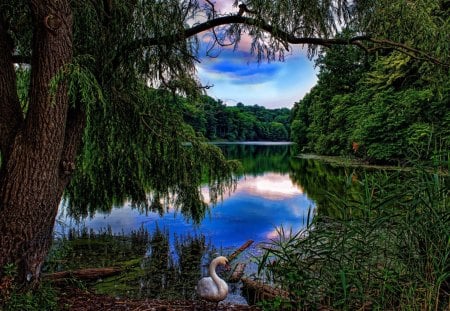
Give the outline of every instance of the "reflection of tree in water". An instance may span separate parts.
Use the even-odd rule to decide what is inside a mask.
[[[62,238],[56,241],[45,264],[44,271],[50,272],[102,267],[120,267],[124,270],[120,275],[105,278],[99,282],[92,284],[97,292],[112,295],[142,298],[189,299],[193,297],[196,285],[201,276],[202,260],[207,252],[211,247],[206,243],[204,235],[196,236],[175,236],[172,248],[169,237],[169,230],[157,228],[151,234],[143,227],[127,235],[123,233],[115,235],[109,227],[97,232],[84,228],[77,230],[71,228],[67,234],[62,233]]]
[[[219,145],[227,159],[238,159],[242,164],[244,174],[259,175],[268,172],[288,173],[289,169],[289,158],[291,154],[290,150],[291,146],[289,145],[258,145],[236,144],[226,144],[222,145]]]
[[[389,197],[393,197],[399,193],[402,184],[407,180],[410,173],[404,171],[396,170],[392,171],[359,167],[349,167],[327,163],[316,159],[292,159],[290,177],[293,182],[303,188],[305,194],[316,203],[317,209],[319,215],[335,218],[344,218],[361,213],[363,209],[372,208],[376,208],[382,205],[383,200]]]
[[[155,232],[150,242],[150,255],[144,259],[143,264],[144,275],[141,284],[141,296],[153,298],[191,298],[194,293],[194,289],[200,276],[200,271],[202,258],[207,248],[204,236],[198,236],[176,237],[174,242],[175,250],[175,255],[170,252],[169,231],[156,228]]]
[[[336,203],[336,198],[348,202],[354,202],[358,201],[362,190],[358,179],[365,175],[370,173],[361,168],[355,168],[333,165],[319,160],[311,159],[291,159],[291,165],[292,169],[290,173],[290,177],[293,182],[303,188],[305,194],[316,203],[318,213],[322,216],[338,217],[342,217],[342,210],[338,209]]]

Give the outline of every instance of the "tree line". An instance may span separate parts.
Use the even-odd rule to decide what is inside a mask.
[[[226,106],[220,99],[216,100],[206,95],[195,101],[183,100],[182,110],[183,118],[186,123],[192,126],[196,133],[200,134],[211,141],[285,141],[289,140],[290,116],[290,108],[269,109],[258,105],[249,106],[239,103],[235,106]]]

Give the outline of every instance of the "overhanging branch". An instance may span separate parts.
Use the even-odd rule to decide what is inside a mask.
[[[218,17],[184,30],[184,32],[159,37],[145,38],[137,40],[128,45],[124,46],[112,64],[117,66],[120,57],[138,49],[143,47],[159,45],[170,45],[216,27],[231,24],[241,24],[256,27],[270,34],[275,38],[281,41],[287,48],[287,44],[299,44],[316,45],[328,47],[335,45],[354,45],[364,50],[369,53],[381,49],[394,49],[403,52],[416,59],[423,60],[446,67],[450,67],[450,64],[442,61],[428,53],[404,44],[384,39],[378,39],[367,36],[357,36],[350,38],[330,38],[308,37],[297,37],[266,22],[260,19],[237,14],[233,15]]]

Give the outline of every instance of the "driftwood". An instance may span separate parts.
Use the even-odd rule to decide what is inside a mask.
[[[231,283],[235,283],[239,281],[244,274],[244,272],[246,265],[245,263],[238,263],[235,267],[230,277],[229,277],[227,281]],[[253,244],[254,240],[249,240],[246,242],[236,250],[230,255],[227,257],[229,262],[230,262],[240,255],[243,251]]]
[[[66,280],[64,279],[73,278],[81,280],[92,281],[102,278],[105,278],[111,276],[116,275],[122,272],[123,270],[122,268],[114,267],[106,267],[102,268],[90,268],[75,270],[71,270],[46,274],[43,275],[43,278],[55,282],[60,282]],[[227,258],[231,261],[235,258],[252,244],[254,240],[249,240],[240,247]],[[245,268],[245,264],[238,263],[234,272],[233,273],[234,277],[237,278],[237,282],[242,276]]]
[[[253,305],[259,302],[265,300],[269,300],[267,301],[273,300],[278,297],[283,298],[289,298],[289,292],[276,288],[270,286],[261,282],[255,281],[248,278],[242,278],[243,285],[242,290],[243,294],[247,300],[250,305]]]
[[[120,273],[123,269],[115,267],[107,267],[103,268],[89,268],[85,269],[73,270],[58,272],[53,273],[44,275],[43,278],[49,280],[56,282],[62,281],[68,278],[75,278],[81,280],[86,280],[91,281],[115,275]]]
[[[254,241],[253,240],[249,240],[246,242],[229,256],[227,257],[229,262],[230,262],[237,257],[237,256],[251,245],[252,245]]]
[[[236,283],[241,279],[244,274],[245,269],[246,265],[245,263],[238,263],[234,269],[233,272],[227,281],[230,283]]]

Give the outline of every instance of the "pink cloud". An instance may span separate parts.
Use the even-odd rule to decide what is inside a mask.
[[[237,9],[233,7],[234,0],[211,0],[210,2],[214,4],[214,7],[217,12],[222,14],[229,13]],[[202,5],[210,5],[205,1],[204,0],[200,1],[201,6]]]

